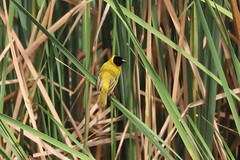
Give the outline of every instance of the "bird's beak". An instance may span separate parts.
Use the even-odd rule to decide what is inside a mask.
[[[122,63],[126,63],[127,61],[124,59],[122,59]]]

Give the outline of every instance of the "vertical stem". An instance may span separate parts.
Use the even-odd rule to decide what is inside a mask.
[[[233,20],[234,26],[237,38],[238,38],[239,41],[240,39],[240,17],[238,7],[237,7],[238,5],[236,1],[237,0],[230,0],[231,10],[232,8]]]
[[[146,80],[145,84],[146,84],[145,90],[146,94],[145,99],[145,121],[146,125],[150,127],[151,125],[151,114],[150,110],[151,106],[151,78],[146,72]],[[147,58],[150,63],[152,62],[152,50],[151,46],[152,46],[151,36],[151,32],[148,31],[147,34]],[[149,144],[148,139],[145,139],[144,152],[144,159],[148,159],[149,157]],[[148,9],[147,7],[148,13],[148,24],[151,25],[151,19],[152,21],[151,12],[151,0],[148,0]]]
[[[90,4],[86,4],[86,7],[84,15],[84,39],[83,44],[85,55],[85,65],[88,70],[90,66]],[[89,130],[89,107],[88,103],[89,95],[89,89],[90,85],[88,81],[86,81],[86,84],[84,94],[83,104],[85,108],[85,125],[84,138],[87,139]],[[87,141],[84,141],[84,145],[86,148],[86,145]]]

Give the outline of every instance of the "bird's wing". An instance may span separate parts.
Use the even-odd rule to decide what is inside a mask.
[[[109,86],[108,95],[112,93],[117,83],[117,79],[112,77],[111,77],[109,82]]]
[[[102,75],[100,74],[97,79],[97,90],[100,91],[103,81],[102,80]]]

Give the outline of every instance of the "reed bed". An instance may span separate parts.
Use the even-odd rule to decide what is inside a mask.
[[[0,131],[0,159],[101,159],[108,160],[127,159],[131,160],[164,159],[227,159],[240,159],[240,120],[239,116],[240,100],[240,66],[239,62],[240,54],[240,17],[238,8],[240,4],[235,0],[224,1],[196,0],[192,1],[146,0],[137,1],[109,0],[101,1],[85,0],[81,1],[75,0],[35,0],[31,1],[17,0],[2,0],[0,4]],[[99,67],[113,55],[118,55],[126,59],[127,63],[123,65],[119,82],[113,94],[108,97],[108,105],[104,108],[99,108],[96,104],[98,93],[96,89],[96,79]]]

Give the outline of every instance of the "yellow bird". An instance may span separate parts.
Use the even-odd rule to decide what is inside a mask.
[[[128,62],[121,57],[117,56],[112,56],[108,61],[104,63],[100,69],[99,76],[98,74],[97,87],[98,91],[100,91],[100,93],[97,102],[98,106],[103,107],[105,107],[107,103],[107,96],[112,93],[112,92],[117,84],[120,74],[121,70],[121,66],[122,64]]]

